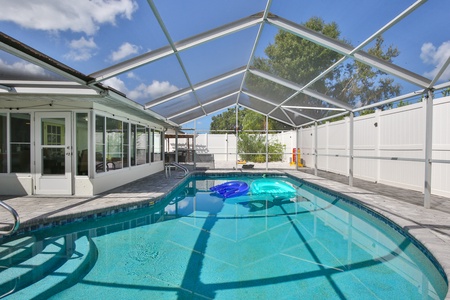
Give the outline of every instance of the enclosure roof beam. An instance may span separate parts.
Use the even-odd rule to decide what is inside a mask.
[[[244,104],[239,104],[240,106],[255,112],[261,114],[265,116],[269,116],[259,111],[252,107],[248,106]],[[282,120],[278,118],[271,116],[269,117],[272,119],[278,121],[282,123],[287,124],[294,127],[297,125],[293,123],[286,122],[286,120]]]
[[[251,97],[259,100],[266,103],[276,106],[276,104],[272,101],[252,93],[247,91],[245,91],[241,92]],[[315,119],[307,115],[301,113],[297,111],[289,109],[284,109],[286,110],[296,114],[301,115],[301,116],[311,120],[315,120]],[[265,115],[269,115],[270,114],[263,113],[259,111],[259,113],[261,113]],[[257,111],[256,107],[255,109],[254,107],[253,110]],[[272,116],[271,117],[272,119]]]
[[[125,61],[91,74],[89,75],[94,78],[94,82],[103,81],[107,79],[121,74],[146,64],[150,63],[168,56],[180,51],[182,51],[212,40],[237,32],[261,23],[263,20],[262,16],[257,15],[253,15],[211,30],[174,43],[174,48],[169,45],[161,48],[141,55]]]
[[[174,51],[180,67],[188,83],[199,106],[202,110],[205,115],[207,114],[202,105],[201,101],[200,101],[198,96],[193,88],[193,85],[188,72],[180,55],[178,52],[173,40],[168,30],[153,1],[154,0],[148,0],[148,3],[152,10],[154,15],[157,20],[173,51]]]
[[[247,68],[244,66],[218,76],[202,82],[195,85],[191,88],[186,88],[156,99],[146,103],[145,108],[147,109],[152,107],[182,96],[188,94],[194,90],[198,90],[227,79],[236,76],[245,72]]]
[[[261,37],[266,22],[261,22],[259,26],[257,34],[250,53],[249,59],[247,63],[246,69],[247,71],[250,67],[254,59],[255,53]],[[269,13],[270,8],[272,4],[272,0],[268,0],[265,8],[262,14],[262,20],[266,20]],[[243,91],[248,73],[246,72],[243,77],[241,82],[240,91]],[[239,94],[236,100],[236,105],[238,105],[241,94]]]
[[[269,23],[279,28],[292,33],[307,40],[348,57],[351,57],[356,60],[365,64],[369,65],[382,71],[400,78],[423,88],[427,88],[431,82],[430,80],[418,74],[412,72],[386,61],[362,51],[353,52],[353,47],[342,42],[326,36],[306,27],[277,16],[270,16],[266,19]]]
[[[346,111],[335,115],[328,116],[314,121],[302,124],[297,127],[303,126],[307,126],[312,125],[316,123],[325,121],[330,119],[339,117],[348,115],[349,112]]]
[[[240,91],[235,91],[233,92],[228,94],[220,97],[218,97],[203,103],[203,106],[207,106],[233,96],[238,94],[239,92]],[[200,108],[198,107],[197,106],[192,108],[176,114],[168,116],[167,118],[170,119],[186,114],[194,110]],[[219,108],[221,109],[225,108],[224,106],[223,108]]]
[[[436,75],[432,81],[429,85],[428,88],[432,88],[434,85],[439,79],[445,71],[450,64],[450,55],[445,62],[441,67]]]
[[[25,60],[46,70],[50,71],[59,75],[66,79],[74,81],[77,83],[86,85],[91,79],[90,77],[85,75],[38,51],[30,47],[7,35],[0,31],[0,49],[13,55],[17,57]],[[101,90],[99,87],[93,87],[97,90]]]
[[[287,108],[301,109],[310,110],[319,110],[336,111],[346,111],[345,109],[341,108],[336,108],[320,107],[316,107],[298,106],[293,106],[283,105],[280,107]]]
[[[350,111],[353,109],[350,105],[339,100],[334,99],[328,96],[315,91],[308,88],[304,88],[303,86],[298,84],[276,76],[263,71],[256,69],[252,68],[248,70],[253,74],[271,81],[284,86],[300,92],[312,97],[328,103],[330,104],[344,109]]]

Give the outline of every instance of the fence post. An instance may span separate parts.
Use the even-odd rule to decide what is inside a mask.
[[[353,186],[353,167],[354,160],[353,162],[354,142],[354,113],[350,111],[349,116],[349,164],[349,186]]]
[[[178,129],[176,129],[175,134],[175,162],[178,163],[178,154],[179,156],[178,151]]]
[[[238,113],[238,105],[236,105],[235,108],[235,136],[236,138],[235,143],[235,147],[236,151],[234,163],[234,168],[237,169],[238,153],[238,140],[239,130]]]
[[[193,141],[193,148],[192,155],[193,165],[194,171],[196,168],[196,138],[197,132],[196,125],[197,121],[195,119],[194,124]]]
[[[432,134],[433,112],[433,91],[430,89],[428,89],[427,94],[425,98],[426,99],[425,112],[426,116],[425,120],[426,124],[425,129],[426,129],[425,134],[425,167],[424,190],[424,208],[430,208],[431,187],[432,163]]]
[[[268,171],[268,167],[269,155],[268,153],[269,149],[269,141],[268,124],[268,115],[266,115],[265,125],[266,137],[266,171]]]
[[[317,176],[318,174],[318,149],[317,151],[318,143],[318,139],[317,135],[318,131],[318,125],[316,121],[314,124],[314,175]]]
[[[228,150],[229,152],[228,147],[228,133],[225,133],[225,161],[229,162],[228,161]]]
[[[298,166],[299,160],[299,156],[301,152],[301,150],[299,140],[299,129],[297,126],[296,131],[296,137],[295,135],[296,143],[295,141],[296,149],[296,154],[297,152],[296,161],[294,163],[296,164],[296,168],[297,172],[299,170]]]
[[[325,140],[325,152],[327,155],[325,158],[325,168],[323,168],[327,171],[329,171],[330,166],[329,168],[330,157],[328,156],[330,153],[329,144],[330,146],[330,140],[329,142],[330,136],[329,131],[330,123],[328,120],[325,124],[325,132],[326,136],[324,140]]]
[[[375,156],[380,158],[381,154],[380,146],[381,142],[381,123],[380,110],[376,108],[375,113],[375,121],[374,126],[376,127],[375,146]],[[380,180],[381,172],[381,160],[377,158],[376,163],[375,178],[377,184]]]

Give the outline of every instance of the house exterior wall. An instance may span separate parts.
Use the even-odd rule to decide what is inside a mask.
[[[32,103],[23,101],[14,104],[18,107],[14,110],[6,109],[0,109],[0,113],[7,116],[11,111],[30,114],[31,118],[30,127],[30,158],[31,164],[29,173],[12,173],[4,172],[0,173],[0,193],[4,195],[31,195],[35,193],[36,180],[35,155],[35,145],[40,136],[35,132],[34,115],[37,111],[51,114],[53,112],[72,112],[71,124],[72,138],[72,194],[83,196],[94,195],[122,185],[141,178],[164,170],[164,164],[163,157],[154,161],[150,157],[147,163],[125,167],[100,173],[96,173],[95,160],[95,130],[93,122],[96,114],[120,120],[132,124],[138,124],[147,128],[149,132],[154,131],[159,133],[163,136],[165,129],[160,125],[144,119],[135,117],[126,112],[120,111],[109,106],[84,102],[76,103],[61,101],[56,102],[52,105],[45,105],[50,101],[37,101]],[[82,175],[76,175],[79,162],[80,152],[83,148],[89,152],[89,172]],[[75,135],[76,125],[76,113],[85,113],[89,118],[88,130],[80,135]],[[14,128],[9,128],[1,133],[3,139],[7,133],[9,142],[10,135],[14,134]],[[12,155],[2,148],[2,157],[8,158]],[[85,140],[83,147],[78,147],[79,139]],[[7,107],[11,102],[0,103],[0,107]]]

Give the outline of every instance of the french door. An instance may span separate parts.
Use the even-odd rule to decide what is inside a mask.
[[[71,112],[35,112],[35,135],[36,139],[35,146],[35,194],[53,194],[68,195],[72,194],[72,168],[71,121]]]

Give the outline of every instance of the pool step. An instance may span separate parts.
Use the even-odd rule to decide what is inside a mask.
[[[14,240],[0,245],[0,272],[29,258],[32,256],[34,243],[36,238],[29,236]]]
[[[83,236],[75,241],[75,250],[70,258],[62,265],[57,269],[45,277],[38,281],[4,298],[9,300],[20,299],[46,299],[55,294],[76,283],[78,279],[87,273],[95,262],[96,256],[96,248],[93,242],[85,236]]]
[[[66,254],[66,239],[63,237],[52,241],[40,252],[28,259],[18,264],[9,267],[0,273],[0,297],[6,295],[12,291],[20,289],[45,276],[46,272],[55,268],[60,264],[62,258],[64,258]]]

